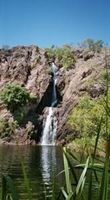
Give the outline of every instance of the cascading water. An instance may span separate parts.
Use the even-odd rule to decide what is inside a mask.
[[[52,66],[51,69],[52,67],[53,81],[53,87],[52,96],[51,107],[49,107],[48,116],[47,116],[44,128],[43,133],[41,140],[41,145],[55,145],[56,134],[57,128],[57,120],[55,114],[55,107],[57,103],[57,95],[56,91],[57,75],[57,70],[58,72],[57,66],[53,63],[52,62]]]

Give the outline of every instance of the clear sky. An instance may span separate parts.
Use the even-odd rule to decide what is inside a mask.
[[[87,38],[100,39],[104,40],[105,43],[110,43],[110,0],[0,0],[0,46],[5,45],[13,46],[20,45],[28,45],[33,44],[38,45],[42,47],[49,47],[54,44],[55,45],[60,45],[69,43],[76,44],[82,41]]]

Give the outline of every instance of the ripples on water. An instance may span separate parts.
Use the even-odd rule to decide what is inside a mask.
[[[58,194],[58,186],[62,186],[63,182],[64,182],[64,178],[62,174],[58,176],[56,175],[59,173],[63,170],[63,165],[62,150],[60,147],[52,146],[36,146],[32,147],[28,146],[1,146],[0,149],[0,187],[1,185],[1,174],[3,174],[10,175],[12,178],[19,194],[20,194],[20,199],[28,199],[26,195],[28,194],[24,185],[24,179],[21,165],[21,161],[23,162],[25,167],[29,182],[33,200],[44,200],[46,195],[49,200],[52,196],[53,183],[56,193],[57,196]]]

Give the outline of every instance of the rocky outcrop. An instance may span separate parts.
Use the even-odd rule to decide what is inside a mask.
[[[20,130],[16,130],[16,135],[20,136],[19,132],[24,135],[25,129],[27,130],[27,126],[28,120],[32,122],[36,130],[37,128],[37,124],[39,127],[38,120],[37,120],[39,117],[36,112],[37,107],[44,95],[46,91],[50,84],[51,78],[49,74],[49,67],[45,57],[45,51],[35,46],[32,46],[28,47],[15,47],[11,49],[7,50],[0,49],[0,91],[6,84],[11,83],[15,83],[20,84],[20,85],[25,87],[30,94],[32,96],[37,97],[37,102],[35,106],[35,103],[30,105],[26,108],[27,117],[25,121],[23,124],[24,127],[19,129]],[[0,118],[1,120],[5,118],[9,119],[10,117],[14,117],[6,107],[6,106],[1,103],[0,106],[1,115]],[[18,142],[22,141],[17,139]],[[35,120],[36,117],[36,122]],[[28,142],[29,144],[29,139]]]
[[[76,55],[77,59],[76,61],[75,68],[68,71],[62,71],[62,76],[61,76],[59,81],[58,86],[61,91],[62,96],[63,96],[61,105],[59,105],[58,112],[58,124],[59,122],[58,129],[58,140],[61,140],[64,145],[65,143],[64,137],[65,138],[70,136],[68,135],[72,135],[73,138],[76,137],[76,131],[74,134],[74,130],[72,130],[70,126],[67,122],[71,112],[78,103],[79,102],[81,97],[85,95],[90,95],[92,99],[93,98],[97,98],[105,92],[105,88],[102,82],[101,82],[103,74],[105,73],[105,55],[103,51],[99,54],[93,55],[85,59],[81,54],[83,55],[83,52],[76,51]],[[110,56],[110,52],[108,49],[107,59],[108,67],[110,62],[109,60]],[[78,57],[77,55],[78,52]],[[108,69],[109,71],[109,66]]]
[[[6,51],[1,50],[0,53],[0,89],[5,84],[11,82],[18,83],[21,85],[25,86],[29,92],[33,95],[38,95],[40,99],[41,98],[49,84],[50,78],[48,71],[48,66],[46,62],[46,59],[44,54],[44,50],[38,49],[40,48],[33,46],[29,46],[31,47],[16,47],[9,50],[4,50]]]
[[[95,83],[94,85],[90,87],[88,93],[89,91],[90,96],[93,98],[99,97],[100,95],[104,94],[105,90],[104,86],[103,85],[99,83]]]
[[[11,49],[7,50],[0,49],[0,90],[8,83],[17,83],[25,87],[29,91],[30,95],[37,97],[37,102],[30,105],[26,108],[27,112],[27,117],[25,122],[22,127],[16,130],[16,135],[12,140],[14,143],[16,137],[17,143],[27,144],[28,143],[34,143],[29,139],[32,139],[37,142],[39,141],[41,136],[42,128],[43,114],[44,116],[46,106],[49,106],[49,102],[51,98],[52,93],[51,92],[52,88],[51,75],[48,61],[45,50],[35,46],[30,46],[28,47],[15,47]],[[71,128],[67,123],[69,115],[82,96],[89,94],[92,98],[96,98],[102,94],[103,94],[105,90],[104,86],[100,82],[100,77],[105,67],[105,55],[103,50],[98,54],[80,49],[73,49],[73,55],[76,61],[74,66],[69,69],[59,68],[59,73],[57,85],[58,105],[57,112],[58,124],[57,137],[58,141],[63,141],[65,144],[65,138],[68,135],[75,137],[76,135]],[[9,111],[6,106],[0,103],[0,110],[1,114],[0,118],[13,118],[12,114]],[[110,61],[110,51],[108,48],[107,57],[109,67]],[[58,64],[58,60],[54,61]],[[33,135],[30,133],[34,133]]]

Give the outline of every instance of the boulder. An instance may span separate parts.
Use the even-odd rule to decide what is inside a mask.
[[[83,57],[84,61],[88,61],[86,60],[93,58],[95,54],[93,51],[92,51],[87,50],[83,52]]]
[[[94,84],[91,88],[89,88],[88,92],[92,98],[94,98],[98,97],[103,94],[104,94],[105,90],[104,86],[98,83]]]

